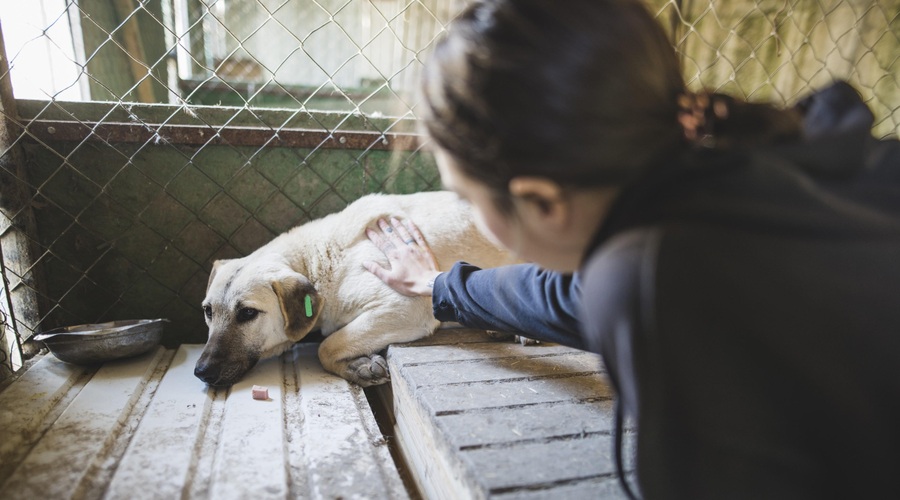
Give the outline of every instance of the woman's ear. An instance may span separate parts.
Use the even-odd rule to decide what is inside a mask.
[[[544,224],[549,224],[556,228],[563,228],[568,222],[570,214],[570,208],[564,196],[563,188],[555,182],[549,179],[541,177],[524,177],[515,177],[509,181],[509,191],[516,203],[517,207],[522,211],[521,215],[527,220],[536,220]]]

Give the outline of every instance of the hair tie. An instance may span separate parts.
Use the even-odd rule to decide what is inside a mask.
[[[677,101],[679,110],[677,117],[682,128],[685,139],[696,148],[713,149],[716,145],[715,127],[716,122],[727,119],[729,114],[728,106],[725,100],[705,92],[696,94],[688,92],[678,96]]]

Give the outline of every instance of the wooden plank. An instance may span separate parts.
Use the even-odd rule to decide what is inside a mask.
[[[78,394],[35,446],[3,487],[5,497],[10,499],[55,498],[67,498],[79,490],[90,489],[93,479],[88,472],[102,465],[109,457],[120,434],[124,431],[131,411],[141,396],[147,380],[161,357],[165,355],[165,348],[139,357],[104,364]]]
[[[149,405],[163,376],[166,372],[176,351],[167,349],[158,349],[153,365],[144,375],[141,391],[137,392],[129,403],[130,408],[123,412],[117,424],[119,428],[110,438],[102,453],[98,455],[85,473],[84,478],[71,493],[72,498],[100,498],[108,487],[114,473]]]
[[[0,427],[4,436],[0,443],[0,485],[4,482],[62,411],[65,402],[76,394],[79,388],[96,369],[92,368],[85,368],[63,362],[51,355],[46,355],[0,393]]]
[[[553,344],[544,344],[532,346],[524,346],[520,344],[508,342],[477,342],[452,345],[416,346],[392,346],[392,353],[396,364],[401,366],[458,361],[504,358],[528,356],[571,353],[576,351],[564,346]]]
[[[284,418],[286,445],[288,449],[287,458],[287,467],[289,479],[289,498],[304,498],[309,497],[311,492],[309,470],[304,441],[305,437],[303,429],[306,419],[301,407],[301,401],[304,396],[300,392],[297,370],[297,364],[299,363],[297,351],[302,346],[296,346],[290,351],[286,352],[282,355],[284,378]]]
[[[599,375],[578,375],[564,378],[529,380],[495,383],[483,383],[424,387],[416,391],[418,400],[436,414],[482,408],[501,407],[575,400],[600,399],[610,399],[613,395],[612,390]]]
[[[605,477],[603,478],[594,478],[570,483],[555,485],[546,488],[522,489],[517,489],[499,492],[490,496],[494,500],[596,500],[600,499],[611,500],[624,500],[629,498],[622,489],[616,477]]]
[[[213,485],[213,475],[222,426],[224,420],[226,399],[229,392],[227,388],[216,389],[207,387],[207,395],[209,400],[204,411],[204,418],[198,431],[197,441],[194,445],[194,456],[188,476],[188,485],[181,496],[186,499],[210,499],[210,491]]]
[[[598,356],[591,353],[575,351],[555,354],[472,360],[445,361],[407,366],[404,369],[411,379],[416,381],[417,387],[472,382],[512,380],[516,379],[560,376],[570,374],[600,374],[603,368]]]
[[[613,400],[553,403],[544,405],[535,405],[507,408],[492,408],[440,416],[435,419],[436,424],[449,436],[456,447],[461,448],[529,440],[554,438],[597,433],[611,433],[613,429]]]
[[[39,290],[48,290],[44,268],[46,259],[40,258],[46,250],[35,239],[38,227],[33,206],[36,195],[33,185],[29,184],[32,158],[26,158],[24,149],[19,141],[23,134],[17,102],[14,95],[8,57],[2,27],[0,27],[0,148],[2,152],[3,180],[0,185],[0,251],[3,264],[4,294],[4,318],[6,333],[0,336],[7,362],[12,364],[0,369],[3,379],[11,375],[11,371],[19,368],[23,365],[22,351],[12,348],[11,337],[18,335],[23,340],[35,333],[43,318],[42,313],[54,306]]]
[[[292,449],[292,453],[302,453],[309,476],[310,491],[301,497],[321,499],[342,498],[401,499],[408,497],[390,455],[387,445],[378,428],[361,388],[324,371],[317,357],[317,344],[297,345],[293,351],[295,368],[298,375],[302,429],[299,444],[302,449]]]
[[[273,498],[285,498],[288,494],[288,482],[285,464],[286,456],[284,430],[282,420],[282,389],[283,379],[281,358],[271,358],[261,362],[240,381],[233,386],[225,402],[223,421],[211,480],[209,497],[218,499]],[[269,399],[264,401],[252,399],[252,385],[268,386]]]
[[[464,498],[476,500],[485,498],[485,494],[474,481],[472,476],[463,472],[463,465],[455,449],[447,442],[446,437],[433,423],[433,416],[416,399],[412,389],[398,368],[390,362],[392,347],[388,352],[389,366],[393,373],[391,382],[394,399],[394,432],[399,447],[410,467],[410,472],[422,496],[430,500],[454,500]]]
[[[475,473],[483,487],[492,493],[513,490],[525,490],[538,487],[551,487],[556,484],[591,478],[611,478],[616,471],[612,457],[612,437],[608,435],[591,435],[580,439],[551,440],[531,443],[517,443],[510,446],[486,447],[461,451],[461,456],[468,466],[470,473]]]
[[[205,384],[192,374],[203,347],[198,345],[183,345],[176,352],[165,374],[156,390],[155,395],[116,470],[108,489],[107,495],[112,498],[175,498],[180,496],[188,484],[191,465],[199,446],[198,433],[204,420],[208,417],[210,398]],[[135,485],[150,485],[154,488],[135,488]]]

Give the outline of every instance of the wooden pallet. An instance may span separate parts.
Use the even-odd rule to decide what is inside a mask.
[[[407,494],[361,389],[323,371],[316,357],[316,345],[299,345],[279,358],[264,361],[230,390],[210,390],[192,374],[202,346],[186,345],[176,350],[162,349],[138,358],[108,363],[98,368],[83,368],[61,362],[48,354],[0,393],[0,490],[4,499],[65,498],[195,498],[199,499],[288,498],[407,498]],[[251,399],[252,385],[268,386],[270,398],[267,402]]]
[[[381,396],[392,405],[396,440],[423,497],[430,499],[492,498],[538,499],[625,498],[616,478],[612,452],[613,403],[611,390],[598,356],[556,345],[525,346],[517,343],[494,341],[479,330],[441,330],[432,337],[414,344],[390,347],[387,354],[393,383],[381,390]],[[634,441],[628,433],[626,452]],[[634,468],[629,458],[628,469]]]

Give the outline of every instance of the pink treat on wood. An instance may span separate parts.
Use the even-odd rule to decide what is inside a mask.
[[[253,399],[258,400],[265,400],[269,399],[268,392],[268,388],[264,386],[253,385],[252,390],[252,395]]]

